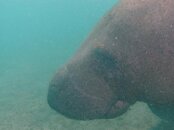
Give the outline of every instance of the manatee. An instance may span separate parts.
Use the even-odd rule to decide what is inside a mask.
[[[67,117],[79,120],[104,119],[114,118],[121,115],[127,111],[129,107],[138,101],[141,101],[147,103],[154,113],[163,119],[174,121],[174,48],[174,0],[120,0],[101,20],[87,38],[72,58],[60,68],[51,81],[49,87],[47,100],[50,107]]]

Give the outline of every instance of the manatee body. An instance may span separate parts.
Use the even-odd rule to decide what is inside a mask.
[[[113,118],[122,114],[133,104],[137,101],[141,101],[145,102],[149,105],[153,112],[161,117],[170,120],[174,117],[169,113],[174,113],[173,107],[174,107],[174,0],[121,0],[118,4],[113,7],[97,26],[77,52],[74,57],[59,70],[50,83],[48,95],[48,102],[51,107],[69,118],[87,120],[92,119]]]

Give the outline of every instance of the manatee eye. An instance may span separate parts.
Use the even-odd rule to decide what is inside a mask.
[[[93,50],[91,55],[91,59],[90,60],[92,63],[91,67],[98,76],[102,76],[104,79],[108,81],[113,80],[116,78],[117,80],[117,78],[121,78],[121,75],[120,66],[116,58],[110,54],[110,53],[105,50],[100,48],[97,48]]]
[[[93,53],[94,58],[95,62],[98,62],[96,63],[100,66],[97,67],[100,67],[104,69],[104,68],[107,69],[111,69],[115,68],[118,64],[116,59],[110,54],[105,50],[100,48],[96,48]]]

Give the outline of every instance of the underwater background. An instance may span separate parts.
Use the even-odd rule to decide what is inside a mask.
[[[100,19],[118,0],[39,0],[0,0],[0,130],[126,130],[148,130],[160,122],[159,118],[154,115],[149,109],[146,104],[139,102],[132,106],[128,112],[118,118],[106,120],[78,121],[69,119],[59,114],[50,108],[47,103],[47,93],[49,82],[59,67],[63,65],[75,52],[88,35],[92,29]]]

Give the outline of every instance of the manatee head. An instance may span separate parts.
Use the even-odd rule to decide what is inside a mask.
[[[74,57],[58,71],[50,83],[48,95],[48,102],[51,107],[60,113],[68,117],[75,119],[87,120],[91,119],[112,118],[120,115],[124,113],[133,102],[138,101],[143,101],[150,104],[151,110],[168,120],[172,116],[167,116],[160,113],[173,113],[174,96],[174,80],[173,76],[174,72],[173,66],[174,66],[174,21],[174,2],[171,0],[121,0],[118,5],[114,6],[112,10],[105,16],[90,35]]]
[[[106,51],[102,49],[98,48],[97,49],[93,49],[89,51],[84,55],[80,57],[76,57],[69,63],[62,67],[54,77],[50,83],[48,95],[48,103],[53,109],[66,116],[73,119],[82,120],[98,119],[107,118],[113,118],[120,115],[125,112],[128,108],[130,104],[126,98],[126,93],[127,93],[124,89],[124,85],[126,81],[124,81],[124,75],[118,62],[115,58]]]

